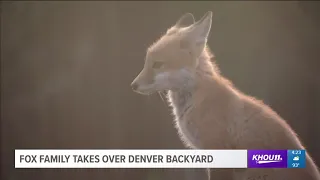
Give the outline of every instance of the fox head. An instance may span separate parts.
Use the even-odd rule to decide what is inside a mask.
[[[134,80],[131,85],[133,90],[141,94],[150,94],[159,91],[170,90],[175,91],[183,89],[192,84],[192,78],[194,78],[196,72],[196,68],[198,64],[198,60],[203,51],[206,46],[208,36],[211,28],[212,18],[212,12],[208,11],[199,21],[195,22],[193,15],[189,13],[184,14],[161,38],[148,48],[145,59],[144,67],[137,77]]]

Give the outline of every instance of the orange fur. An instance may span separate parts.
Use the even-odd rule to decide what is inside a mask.
[[[168,101],[172,107],[175,118],[176,127],[182,140],[186,146],[193,148],[206,149],[305,149],[296,134],[286,122],[274,111],[262,102],[241,92],[232,85],[232,83],[221,75],[216,65],[211,61],[214,57],[207,47],[207,39],[211,26],[212,13],[208,12],[201,20],[195,23],[192,14],[186,14],[163,36],[148,49],[145,65],[141,72],[132,83],[135,91],[144,94],[149,94],[158,91],[168,90]],[[217,169],[211,170],[211,177],[216,180],[243,180],[256,179],[260,177],[266,180],[320,180],[320,176],[316,166],[309,155],[307,153],[307,169]],[[156,63],[159,67],[155,67]]]

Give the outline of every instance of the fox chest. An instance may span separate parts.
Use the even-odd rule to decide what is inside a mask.
[[[172,93],[169,97],[175,119],[175,124],[181,139],[186,145],[192,148],[208,149],[216,149],[231,148],[231,142],[229,133],[228,129],[230,129],[222,118],[213,114],[219,114],[207,104],[204,103],[200,104],[199,103],[195,104],[192,95],[188,93]]]
[[[198,148],[202,147],[201,143],[200,130],[201,129],[197,128],[197,125],[192,123],[193,122],[186,117],[181,117],[180,119],[177,115],[175,118],[175,126],[181,139],[186,146],[193,148]]]
[[[185,145],[190,147],[193,148],[197,148],[201,147],[200,126],[196,120],[192,116],[193,107],[192,98],[191,94],[187,92],[183,93],[173,93],[169,94],[169,100],[171,104],[173,113],[175,117],[174,122],[175,120],[175,125],[181,140],[183,141]]]

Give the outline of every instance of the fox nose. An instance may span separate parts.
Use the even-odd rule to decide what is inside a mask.
[[[131,86],[134,91],[138,89],[138,87],[137,83],[134,83],[134,81],[131,85]]]

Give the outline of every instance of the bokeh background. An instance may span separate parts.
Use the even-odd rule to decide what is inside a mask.
[[[26,2],[10,1],[1,3],[1,179],[6,180],[37,180],[76,179],[115,180],[130,179],[149,180],[206,179],[203,170],[180,169],[14,169],[14,148],[84,148],[88,149],[99,148],[105,149],[110,148],[184,148],[177,135],[168,107],[158,95],[144,96],[132,92],[130,83],[142,68],[146,49],[185,13],[190,11],[198,20],[209,10],[214,12],[209,44],[216,56],[217,62],[224,76],[228,78],[242,91],[261,99],[286,119],[298,134],[313,157],[320,165],[320,62],[319,58],[320,44],[320,2],[237,1],[177,2],[164,1],[146,2],[114,2],[110,1],[80,2]]]

